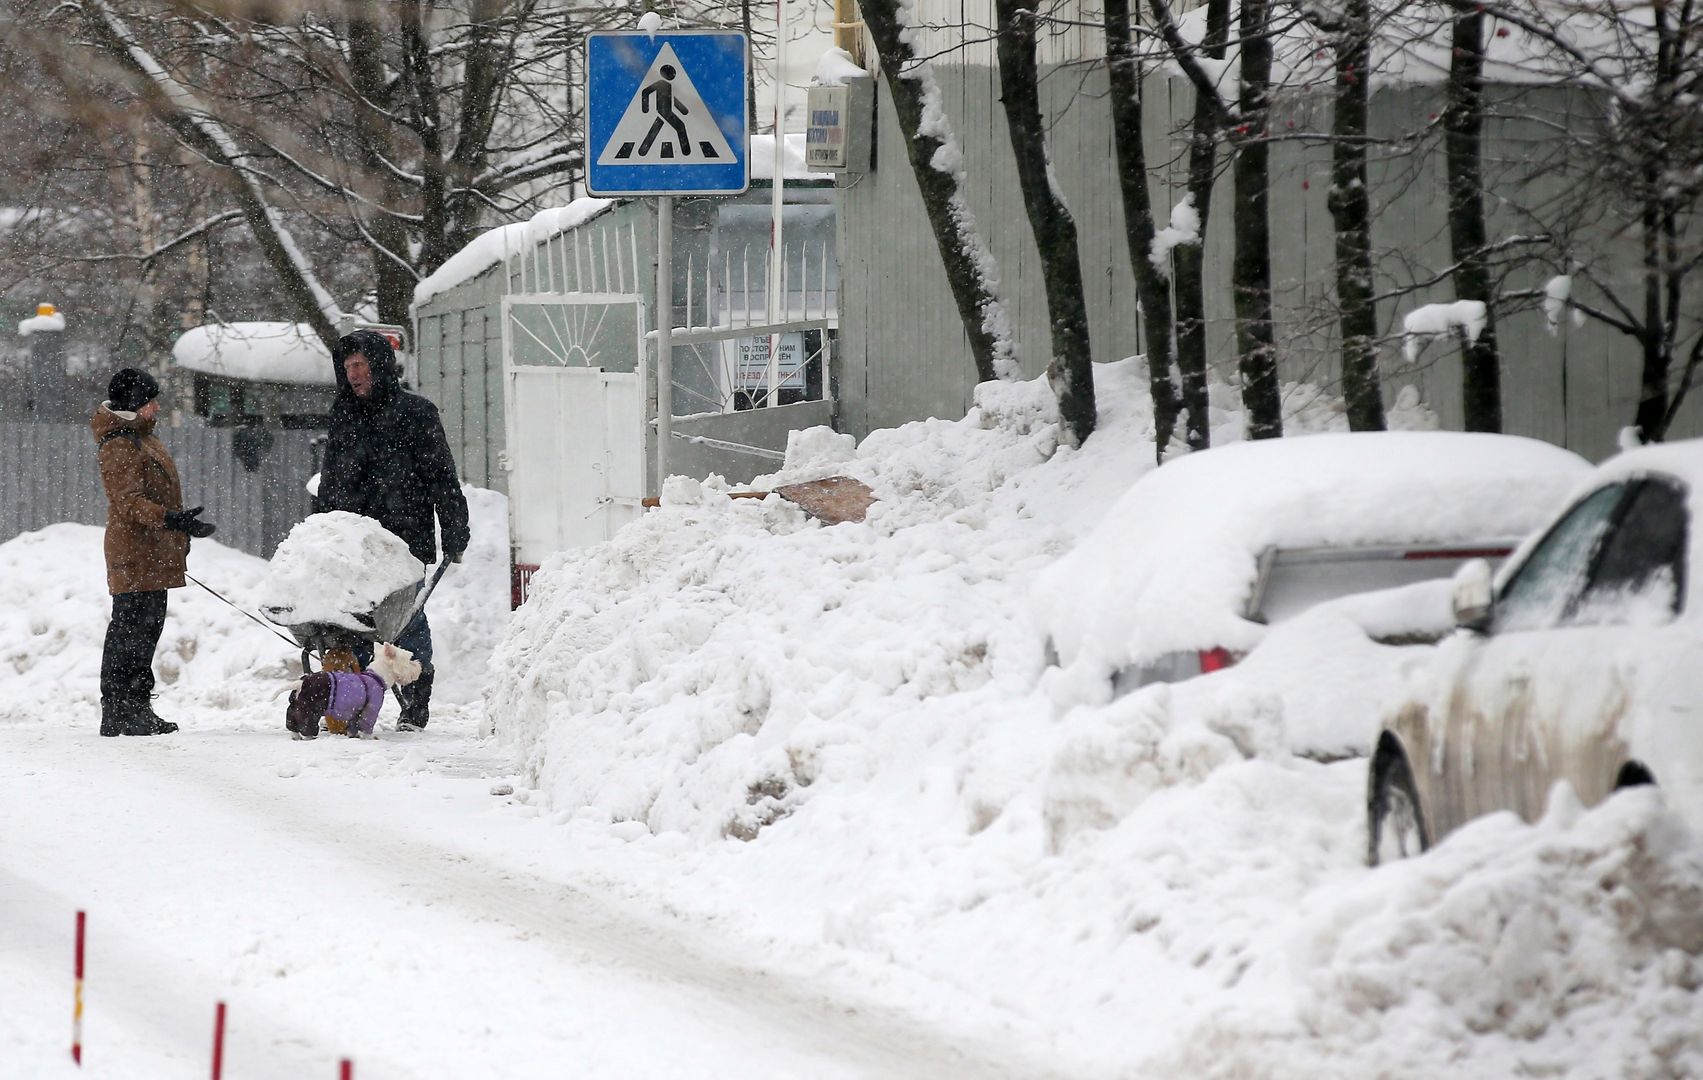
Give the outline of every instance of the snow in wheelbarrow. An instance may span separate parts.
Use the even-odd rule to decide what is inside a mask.
[[[322,653],[327,647],[351,647],[358,641],[393,641],[410,615],[424,575],[424,565],[408,551],[407,544],[372,519],[340,510],[312,515],[293,528],[274,553],[260,607],[262,615],[289,631],[304,649]]]

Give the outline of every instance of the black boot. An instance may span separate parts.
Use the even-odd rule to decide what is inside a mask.
[[[177,725],[162,719],[152,713],[151,708],[145,705],[139,708],[131,704],[108,703],[103,701],[100,729],[100,734],[106,737],[129,736],[145,736],[171,733],[178,730]]]
[[[150,702],[142,705],[137,713],[139,721],[146,723],[151,729],[148,734],[169,734],[179,730],[178,725],[173,722],[165,720],[154,713]]]
[[[433,669],[423,666],[422,675],[412,683],[398,688],[402,708],[398,724],[398,731],[417,731],[426,727],[429,719],[429,703],[434,673]]]

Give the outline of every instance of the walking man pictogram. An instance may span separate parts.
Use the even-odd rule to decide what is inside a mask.
[[[691,156],[691,144],[685,123],[680,117],[689,113],[684,104],[675,102],[672,82],[678,71],[671,65],[665,64],[660,68],[661,78],[647,85],[642,92],[640,102],[641,112],[649,113],[651,97],[655,96],[656,118],[637,152],[641,158],[645,157],[666,122],[674,130],[682,156]],[[665,142],[660,151],[662,157],[673,157],[672,150]]]

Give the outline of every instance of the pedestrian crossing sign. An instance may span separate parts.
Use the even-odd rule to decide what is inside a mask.
[[[693,30],[665,32],[595,32],[586,36],[587,189],[597,196],[737,194],[748,189],[748,114],[747,83],[748,43],[745,35],[735,31]]]

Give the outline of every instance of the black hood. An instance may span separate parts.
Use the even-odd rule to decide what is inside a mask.
[[[351,355],[359,352],[366,357],[374,378],[374,387],[370,402],[377,403],[393,398],[401,389],[401,375],[394,350],[385,336],[373,330],[358,330],[340,338],[332,352],[334,371],[338,389],[338,398],[354,402],[359,400],[348,383],[344,371],[344,360]]]

